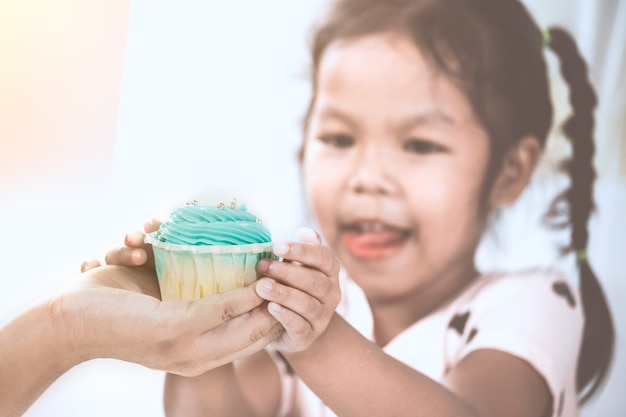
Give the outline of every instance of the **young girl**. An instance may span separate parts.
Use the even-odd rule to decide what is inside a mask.
[[[579,404],[590,398],[602,384],[610,367],[614,336],[610,313],[601,289],[586,259],[587,223],[593,207],[593,111],[597,100],[572,37],[557,27],[543,34],[518,0],[338,0],[315,35],[312,51],[313,96],[305,120],[305,135],[301,157],[306,194],[326,244],[332,249],[346,275],[339,278],[337,262],[311,232],[294,242],[276,245],[275,252],[293,263],[264,260],[257,267],[265,277],[256,284],[257,294],[268,301],[268,311],[284,326],[285,334],[267,350],[193,378],[168,374],[165,387],[165,411],[172,416],[218,415],[381,416],[576,416]],[[576,254],[580,275],[577,285],[554,271],[530,270],[512,274],[479,274],[474,264],[475,253],[491,212],[511,204],[529,183],[551,126],[552,112],[544,51],[548,48],[558,55],[574,112],[563,127],[572,145],[572,159],[566,166],[572,184],[553,204],[545,218],[555,227],[571,227],[571,244],[563,250]]]

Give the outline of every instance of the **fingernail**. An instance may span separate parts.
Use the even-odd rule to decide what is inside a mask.
[[[273,251],[276,255],[281,256],[282,256],[286,255],[289,251],[289,245],[285,243],[279,242],[281,243],[276,243],[273,247]]]
[[[142,257],[143,255],[141,251],[139,250],[135,250],[131,252],[131,258],[133,262],[133,263],[137,264],[142,262]]]
[[[271,311],[275,313],[280,313],[283,311],[284,307],[278,303],[272,302],[270,304],[269,302],[268,309]]]
[[[273,290],[274,286],[274,281],[270,279],[266,279],[262,280],[259,286],[261,291],[266,293],[270,293]]]
[[[266,273],[269,270],[270,260],[266,258],[262,258],[264,259],[259,260],[257,264],[257,270],[262,273]]]

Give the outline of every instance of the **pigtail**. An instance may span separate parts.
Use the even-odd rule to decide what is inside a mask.
[[[596,95],[587,75],[587,66],[571,36],[562,28],[551,28],[549,32],[549,45],[559,58],[562,75],[569,87],[570,93],[570,101],[573,111],[563,126],[563,131],[570,140],[572,149],[572,158],[563,166],[571,179],[571,185],[555,199],[548,213],[549,218],[561,219],[559,226],[571,226],[571,244],[563,250],[576,253],[580,281],[581,295],[585,318],[583,340],[578,362],[577,379],[577,388],[581,396],[580,402],[584,403],[599,389],[607,376],[612,361],[615,335],[610,310],[604,294],[587,258],[588,232],[587,226],[589,218],[594,209],[593,196],[593,187],[596,174],[593,164],[594,146],[594,110],[597,103]],[[568,221],[562,222],[565,217]]]

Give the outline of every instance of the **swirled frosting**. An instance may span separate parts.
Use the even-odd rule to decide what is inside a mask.
[[[172,211],[168,220],[162,224],[156,234],[156,238],[163,242],[172,244],[197,246],[206,245],[210,246],[219,245],[238,245],[271,242],[271,235],[267,227],[260,223],[256,216],[247,211],[245,207],[232,208],[201,205],[188,205],[176,209]]]

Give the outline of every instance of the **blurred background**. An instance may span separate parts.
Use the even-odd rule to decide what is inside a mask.
[[[82,260],[102,258],[108,249],[121,244],[125,233],[137,229],[149,216],[163,217],[172,207],[193,199],[211,203],[237,198],[263,219],[278,240],[289,239],[298,226],[311,223],[301,193],[296,153],[301,139],[300,125],[310,93],[308,79],[308,45],[310,28],[326,2],[322,0],[241,0],[228,2],[140,0],[60,0],[0,0],[0,232],[0,263],[0,325],[78,274]],[[525,1],[542,27],[558,23],[573,31],[590,66],[590,73],[599,94],[596,165],[599,175],[596,191],[598,210],[591,222],[590,261],[604,284],[618,326],[616,363],[604,393],[582,411],[584,416],[626,416],[626,347],[625,266],[626,244],[626,102],[626,0]],[[25,416],[163,416],[161,396],[163,374],[137,365],[103,359],[82,364],[58,379]],[[502,217],[478,253],[482,267],[515,268],[538,263],[572,271],[573,260],[558,258],[555,247],[564,235],[540,229],[539,217],[564,180],[551,169],[566,151],[555,128],[554,139],[533,187]],[[556,126],[568,112],[566,93],[553,58],[549,56],[557,114]]]

